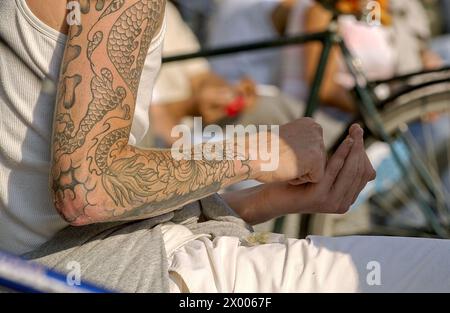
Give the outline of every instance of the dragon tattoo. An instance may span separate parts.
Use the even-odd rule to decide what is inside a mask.
[[[59,83],[53,142],[53,162],[60,164],[52,170],[55,205],[62,214],[65,219],[72,223],[91,215],[86,211],[99,205],[89,195],[95,193],[99,185],[109,196],[113,209],[104,209],[108,221],[121,217],[133,219],[137,216],[154,215],[156,210],[179,205],[219,190],[224,179],[235,179],[236,173],[234,161],[174,161],[169,151],[142,150],[128,145],[134,105],[144,64],[153,39],[161,24],[165,6],[165,0],[136,0],[131,3],[124,0],[79,0],[81,14],[93,14],[99,17],[89,30],[83,28],[84,24],[71,27]],[[90,87],[90,97],[85,113],[77,118],[73,111],[79,98],[80,86]],[[83,84],[83,76],[76,67],[87,62],[90,68],[90,81]],[[73,211],[68,213],[65,203],[70,200]],[[81,35],[88,41],[84,44],[77,42]],[[112,126],[112,120],[119,124],[118,128]]]

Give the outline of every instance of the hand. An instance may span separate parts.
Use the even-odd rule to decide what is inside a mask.
[[[288,124],[280,127],[279,140],[279,147],[278,151],[279,158],[279,162],[278,166],[275,170],[266,172],[260,171],[254,178],[263,183],[282,182],[290,182],[295,185],[309,183],[317,183],[321,181],[324,174],[326,162],[326,155],[323,138],[323,132],[322,127],[310,118],[302,118]],[[255,167],[261,169],[261,162]]]
[[[257,94],[256,91],[256,85],[254,81],[248,78],[244,78],[235,86],[234,90],[236,95],[241,96],[244,98],[245,104],[245,110],[251,109],[252,107],[256,105]]]
[[[307,184],[296,186],[285,184],[275,184],[269,188],[270,195],[268,196],[270,200],[266,207],[272,207],[272,210],[279,208],[284,213],[323,213],[342,214],[347,212],[369,181],[375,180],[376,174],[364,150],[363,131],[358,125],[353,125],[350,130],[350,135],[342,144],[328,162],[323,178],[316,184]]]
[[[199,91],[197,96],[198,108],[199,113],[203,118],[206,124],[210,124],[215,123],[227,117],[227,107],[238,97],[242,97],[244,104],[243,110],[247,110],[256,104],[256,88],[254,82],[248,79],[243,79],[234,87],[229,85],[224,81],[220,81],[216,80],[204,85]]]
[[[206,124],[211,124],[215,123],[219,121],[227,116],[226,108],[228,104],[234,100],[234,92],[231,86],[225,84],[220,86],[214,85],[208,85],[203,87],[199,92],[196,98],[196,100],[198,107],[198,111],[200,115],[203,119]]]

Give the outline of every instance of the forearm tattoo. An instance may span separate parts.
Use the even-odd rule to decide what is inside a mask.
[[[61,69],[54,122],[52,179],[55,207],[66,220],[75,225],[152,217],[169,212],[185,204],[216,192],[225,185],[249,177],[251,168],[245,160],[214,161],[174,160],[170,151],[141,149],[128,145],[139,83],[146,57],[152,40],[161,27],[166,0],[79,0],[82,18],[81,25],[71,26]]]

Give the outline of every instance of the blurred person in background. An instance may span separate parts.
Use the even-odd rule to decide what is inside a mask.
[[[396,74],[403,74],[416,71],[437,69],[444,65],[444,61],[430,46],[430,41],[433,35],[432,28],[432,24],[422,3],[418,0],[388,0],[388,9],[392,15],[392,33],[391,37],[393,41],[396,54]]]
[[[437,68],[443,65],[442,59],[428,48],[428,41],[431,35],[430,23],[423,7],[418,0],[377,0],[381,8],[381,26],[371,26],[365,21],[359,21],[354,15],[363,15],[367,1],[361,0],[355,8],[348,5],[356,3],[351,0],[342,0],[340,4],[344,11],[348,8],[348,14],[339,17],[338,24],[343,37],[352,53],[361,60],[364,71],[370,80],[386,79],[393,76],[421,70]],[[311,43],[304,46],[286,48],[285,53],[283,71],[283,90],[289,94],[299,99],[305,99],[316,70],[322,48],[321,43]],[[355,109],[355,103],[349,91],[354,84],[346,69],[340,52],[336,46],[331,52],[321,90],[320,97],[323,104],[352,113]],[[314,1],[310,0],[304,0],[298,2],[291,17],[287,31],[290,35],[307,32],[319,32],[324,30],[328,27],[332,17],[330,12]]]
[[[381,11],[381,26],[371,25],[367,22],[366,1],[341,0],[338,4],[341,10],[349,13],[340,16],[338,20],[339,30],[351,52],[360,60],[365,73],[370,80],[382,80],[398,75],[440,68],[444,65],[443,59],[429,45],[432,35],[430,20],[422,3],[418,0],[379,0]],[[326,107],[322,109],[338,120],[346,120],[356,111],[356,104],[351,92],[355,83],[352,76],[347,71],[340,51],[337,47],[331,50],[320,92],[321,103]],[[306,98],[315,74],[322,48],[321,43],[311,43],[304,46],[294,46],[286,48],[284,57],[282,91],[300,100]],[[301,33],[318,32],[325,30],[329,25],[333,15],[317,2],[310,0],[297,1],[288,25],[287,33],[293,35]],[[390,153],[389,147],[383,143],[377,143],[368,148],[368,153],[379,174],[375,183],[370,185],[364,190],[355,207],[364,202],[371,194],[382,191],[383,186],[402,179],[400,171],[393,171],[397,166]],[[447,125],[449,124],[445,115],[441,117],[435,116],[426,124],[418,123],[410,125],[411,131],[419,145],[425,146],[425,141],[423,127],[428,126],[437,145],[448,141]],[[408,151],[402,146],[400,149],[407,155]]]
[[[369,79],[384,79],[397,75],[423,70],[437,68],[443,66],[447,51],[447,41],[436,39],[431,46],[432,26],[429,18],[420,0],[378,0],[382,10],[382,27],[371,27],[364,21],[359,21],[354,15],[361,15],[365,10],[368,0],[341,0],[338,5],[350,14],[339,17],[340,29],[350,49],[361,61]],[[229,0],[225,1],[217,0],[214,14],[211,19],[207,46],[216,47],[278,38],[284,35],[296,35],[308,32],[323,31],[329,24],[332,15],[314,0]],[[310,82],[314,76],[321,50],[320,43],[313,43],[303,46],[294,46],[282,49],[271,49],[254,52],[245,52],[234,55],[210,59],[214,71],[230,81],[237,81],[247,75],[260,84],[267,84],[280,87],[285,94],[304,102],[308,95]],[[355,104],[348,90],[352,89],[353,83],[347,73],[338,49],[334,49],[327,65],[327,70],[321,91],[321,100],[323,104],[348,112],[354,112]],[[444,0],[439,3],[445,10],[448,0]],[[444,19],[448,18],[444,12]]]
[[[281,94],[277,88],[258,85],[251,79],[246,76],[239,77],[235,82],[230,82],[225,78],[215,73],[207,59],[199,58],[186,61],[170,63],[163,66],[157,79],[154,91],[153,103],[150,109],[150,117],[152,121],[151,133],[147,135],[145,142],[146,146],[158,145],[163,147],[172,145],[178,138],[172,136],[172,129],[182,122],[192,127],[192,117],[201,116],[204,126],[211,124],[218,124],[223,126],[227,124],[252,125],[282,125],[302,116],[303,104]],[[200,48],[200,44],[193,32],[182,18],[173,3],[168,2],[166,11],[168,24],[163,50],[164,55],[174,55],[196,51]],[[326,136],[328,144],[334,138],[332,134],[337,132],[336,128],[342,126],[325,115],[320,113],[317,118],[325,128]],[[236,64],[231,67],[236,68]]]

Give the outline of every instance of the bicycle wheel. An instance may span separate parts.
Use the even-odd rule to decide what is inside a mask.
[[[384,127],[394,141],[394,147],[400,156],[407,171],[408,178],[398,165],[388,154],[379,166],[377,179],[361,194],[367,198],[349,213],[343,216],[315,215],[308,226],[309,233],[328,236],[357,234],[362,235],[385,235],[435,237],[449,237],[450,221],[450,82],[441,82],[415,89],[394,99],[385,105],[381,115]],[[366,142],[368,149],[380,144],[375,137],[369,137]]]

